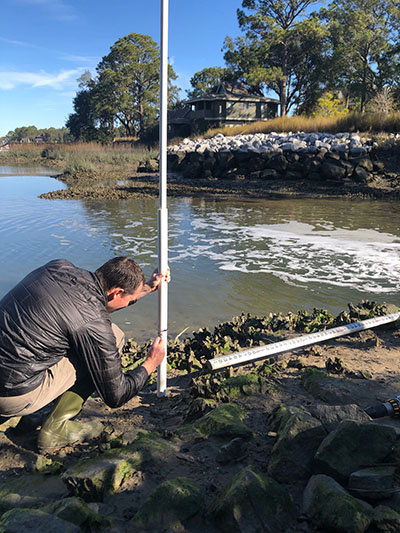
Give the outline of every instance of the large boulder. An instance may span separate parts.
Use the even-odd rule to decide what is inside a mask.
[[[14,509],[3,514],[0,520],[0,532],[5,533],[29,533],[42,531],[48,533],[81,533],[81,528],[75,524],[61,519],[37,509]]]
[[[363,423],[347,420],[343,420],[338,427],[325,438],[320,445],[314,457],[314,467],[316,472],[328,474],[341,482],[347,480],[351,473],[359,469],[362,465],[380,463],[390,453],[396,440],[396,431],[391,427],[381,425],[373,423]]]
[[[268,466],[268,473],[277,480],[283,482],[289,482],[295,479],[303,479],[309,476],[311,472],[312,462],[318,447],[327,434],[320,421],[312,416],[306,411],[302,409],[290,406],[286,408],[281,406],[276,409],[271,415],[270,420],[271,429],[277,432],[277,439],[273,447]]]
[[[129,531],[133,532],[152,531],[185,531],[183,523],[192,516],[202,511],[204,507],[204,497],[202,492],[195,482],[190,479],[183,477],[168,480],[160,484],[150,495],[143,505],[134,516],[130,523]]]
[[[294,504],[290,493],[282,486],[269,476],[257,472],[251,467],[247,467],[238,474],[230,482],[214,500],[208,510],[208,517],[218,526],[218,531],[230,533],[247,533],[251,531],[261,531],[275,533],[282,531],[290,531],[290,526],[295,516]]]
[[[205,438],[214,437],[231,440],[232,438],[239,437],[246,439],[252,438],[252,431],[243,423],[244,413],[237,405],[228,403],[215,408],[204,416],[192,423],[184,427],[179,431],[179,435],[193,435],[201,436]]]
[[[64,497],[68,495],[68,491],[61,479],[57,476],[48,476],[37,474],[31,475],[24,475],[13,480],[9,480],[0,486],[0,514],[5,512],[14,508],[30,508],[43,506],[53,501]]]
[[[372,506],[363,501],[352,496],[332,478],[325,475],[319,474],[311,477],[305,489],[303,496],[303,512],[321,531],[325,531],[349,533],[362,533],[367,530],[373,519],[374,515]]]

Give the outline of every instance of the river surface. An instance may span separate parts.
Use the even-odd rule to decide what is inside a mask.
[[[337,313],[345,308],[348,302],[358,303],[363,299],[400,304],[400,202],[326,199],[260,200],[218,200],[193,198],[170,198],[169,203],[169,261],[172,277],[169,289],[169,333],[172,338],[187,328],[186,335],[203,326],[211,327],[241,313],[267,314],[271,312],[285,312],[318,307]],[[61,183],[50,177],[48,170],[0,167],[0,297],[30,271],[52,259],[63,257],[83,268],[94,270],[114,255],[129,255],[139,262],[148,277],[157,263],[157,219],[158,199],[106,200],[102,201],[48,200],[38,198],[39,194],[64,187]],[[142,341],[155,335],[157,327],[157,295],[150,295],[129,309],[116,312],[112,318],[128,335]]]

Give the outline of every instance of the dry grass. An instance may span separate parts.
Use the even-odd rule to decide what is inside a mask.
[[[382,132],[395,133],[400,131],[400,111],[389,115],[360,113],[350,113],[346,116],[337,118],[333,117],[309,117],[303,116],[281,117],[270,120],[266,122],[262,121],[240,126],[226,127],[209,130],[203,137],[207,138],[211,137],[218,133],[222,133],[228,136],[243,134],[265,133],[278,132],[276,133],[303,132],[307,133],[316,132],[336,133],[343,132],[359,132],[378,133]]]
[[[157,150],[151,149],[141,145],[136,146],[126,145],[107,146],[96,143],[74,143],[76,144],[50,145],[41,144],[37,145],[12,145],[9,151],[0,153],[0,162],[12,164],[38,164],[59,169],[73,174],[78,171],[103,173],[112,169],[116,171],[132,171],[132,168],[136,168],[139,161],[157,156]]]

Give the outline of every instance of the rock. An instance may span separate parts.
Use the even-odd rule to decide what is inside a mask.
[[[351,473],[359,469],[362,465],[379,463],[389,454],[396,440],[396,431],[392,428],[372,423],[363,423],[347,420],[343,420],[338,427],[333,431],[323,440],[318,449],[314,459],[314,468],[316,472],[330,475],[339,481],[346,481]]]
[[[287,408],[280,406],[270,416],[270,426],[272,431],[277,431],[277,439],[271,452],[270,460],[268,466],[268,473],[278,481],[282,482],[286,482],[290,481],[294,478],[304,479],[310,475],[311,471],[312,462],[319,445],[326,436],[326,432],[321,423],[307,412],[302,409],[290,406]]]
[[[329,161],[325,161],[321,167],[321,173],[326,179],[336,181],[340,181],[344,179],[347,173],[345,168],[340,163],[336,163]]]
[[[64,497],[68,495],[68,491],[61,479],[57,476],[46,476],[37,474],[25,475],[4,484],[0,486],[0,514],[14,508],[27,508],[43,506],[53,501]]]
[[[260,173],[259,178],[263,180],[267,180],[271,179],[274,180],[278,179],[280,177],[278,171],[274,169],[263,169],[265,170],[261,170]]]
[[[358,161],[357,167],[359,167],[363,168],[369,172],[372,172],[374,169],[374,163],[368,157],[364,157]]]
[[[378,466],[376,467],[365,468],[351,473],[348,484],[348,489],[361,498],[366,499],[383,499],[389,497],[393,493],[394,485],[394,477],[396,473],[396,466]]]
[[[271,386],[266,379],[259,375],[254,373],[250,373],[226,379],[222,384],[222,389],[227,395],[231,399],[237,398],[241,396],[249,396],[261,394],[265,394],[271,387]]]
[[[372,181],[374,180],[373,175],[364,168],[360,166],[359,166],[354,169],[352,176],[355,181],[365,184],[367,184]]]
[[[218,531],[230,533],[244,533],[260,531],[268,531],[272,532],[289,531],[295,515],[295,511],[291,495],[285,488],[267,475],[258,473],[251,467],[247,467],[234,477],[221,493],[217,495],[208,510],[208,516],[218,526]]]
[[[365,411],[355,404],[341,405],[327,405],[319,404],[310,406],[309,410],[312,415],[321,422],[327,432],[333,431],[343,419],[365,422],[370,421],[370,417],[365,412]]]
[[[351,392],[346,389],[346,383],[339,377],[328,376],[324,371],[312,367],[308,367],[302,372],[301,381],[304,388],[317,399],[334,404],[348,404],[352,402],[353,397]]]
[[[84,501],[76,497],[70,497],[55,502],[44,507],[41,510],[61,519],[86,528],[109,524],[109,520],[99,515],[92,510],[90,508]]]
[[[233,439],[228,443],[222,446],[219,450],[216,457],[216,461],[222,464],[226,464],[244,458],[247,454],[246,450],[247,446],[246,441],[242,438],[238,437]]]
[[[157,159],[147,159],[146,161],[142,162],[140,162],[138,168],[137,167],[137,172],[141,173],[148,172],[158,172],[159,168],[159,163]]]
[[[3,514],[0,520],[0,531],[6,533],[26,533],[36,531],[43,531],[47,533],[81,533],[81,527],[56,517],[37,509],[14,509]]]
[[[183,428],[178,434],[185,434],[193,432],[200,435],[205,438],[213,437],[230,438],[240,437],[249,440],[252,436],[252,431],[243,423],[244,413],[237,405],[228,403],[220,406],[214,409],[201,418]]]
[[[311,477],[305,489],[303,496],[303,511],[321,531],[327,531],[349,533],[362,533],[366,531],[370,525],[374,517],[373,508],[365,502],[352,496],[333,479],[325,475],[320,474]]]
[[[129,531],[133,532],[152,531],[186,531],[183,524],[188,519],[197,513],[202,511],[204,507],[204,498],[201,490],[196,483],[189,479],[184,477],[179,477],[162,483],[153,491],[144,504],[133,517],[129,524]]]
[[[80,497],[86,501],[101,501],[106,493],[112,493],[117,492],[124,480],[132,476],[139,468],[141,464],[141,455],[137,452],[132,452],[129,448],[117,449],[108,450],[99,456],[88,459],[84,458],[64,472],[62,478],[72,493]]]
[[[371,524],[371,531],[378,533],[397,533],[400,529],[400,514],[395,511],[389,507],[382,505],[378,505],[374,510],[374,515],[373,520]]]
[[[268,162],[268,168],[277,170],[279,172],[283,172],[287,169],[288,165],[288,162],[286,158],[282,155],[277,155]]]

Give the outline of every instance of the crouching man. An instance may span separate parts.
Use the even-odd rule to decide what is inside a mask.
[[[56,399],[55,405],[42,425],[38,438],[38,448],[42,451],[50,451],[73,443],[82,442],[100,435],[104,426],[98,421],[81,423],[72,420],[81,410],[86,400],[95,390],[108,406],[114,408],[122,406],[141,390],[149,376],[165,357],[165,347],[161,338],[156,338],[143,364],[134,370],[122,373],[120,351],[124,345],[123,332],[110,321],[110,313],[127,306],[158,288],[162,278],[169,282],[169,273],[154,273],[149,281],[145,283],[143,272],[137,263],[128,257],[117,257],[108,261],[93,273],[79,268],[64,259],[54,260],[30,273],[7,294],[0,302],[0,423],[12,417],[23,417],[35,412]]]

